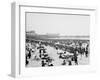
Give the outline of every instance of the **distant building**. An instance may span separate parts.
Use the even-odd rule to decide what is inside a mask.
[[[27,31],[26,34],[33,35],[37,35],[37,33],[33,30],[31,31]]]

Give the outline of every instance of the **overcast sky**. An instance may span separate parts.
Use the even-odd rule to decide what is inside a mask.
[[[27,13],[26,18],[26,31],[31,31],[33,30],[37,32],[35,33],[44,34],[49,33],[53,34],[57,34],[57,33],[61,35],[77,35],[82,36],[80,35],[84,36],[82,35],[86,36],[84,35],[88,36],[89,34],[90,18],[90,16],[74,15],[65,15],[49,14],[33,13]]]

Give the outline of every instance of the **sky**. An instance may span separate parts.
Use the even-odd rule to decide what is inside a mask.
[[[26,16],[26,31],[30,31],[34,30],[36,33],[41,34],[48,34],[46,33],[53,34],[57,34],[69,36],[69,35],[72,36],[70,35],[75,36],[73,35],[77,36],[75,35],[82,36],[89,36],[89,32],[90,20],[90,16],[76,15],[69,15],[65,14],[67,15],[55,14],[50,14],[44,13],[46,14],[42,13],[27,13]]]

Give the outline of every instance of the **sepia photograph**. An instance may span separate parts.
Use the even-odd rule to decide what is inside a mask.
[[[45,67],[62,66],[72,66],[85,65],[89,65],[89,59],[91,54],[90,51],[90,16],[85,14],[79,14],[55,13],[37,12],[26,12],[25,15],[25,67],[29,68],[36,67]]]

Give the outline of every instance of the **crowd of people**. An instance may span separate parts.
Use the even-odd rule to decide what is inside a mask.
[[[77,65],[79,64],[79,60],[78,59],[80,55],[80,60],[84,55],[86,59],[87,58],[89,57],[89,40],[38,40],[30,39],[32,40],[26,39],[26,51],[25,55],[26,59],[26,64],[24,65],[29,66],[30,64],[30,66],[34,65],[32,66],[43,66],[41,67],[50,66],[56,66],[57,61],[59,64],[60,65]]]

